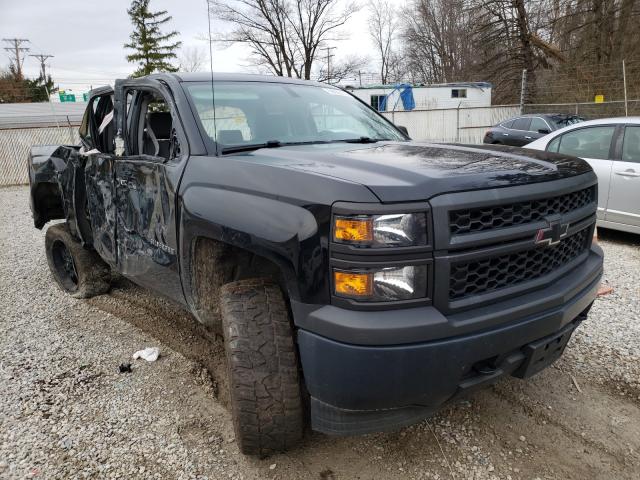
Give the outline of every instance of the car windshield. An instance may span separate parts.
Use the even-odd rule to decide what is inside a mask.
[[[552,118],[558,129],[571,125],[583,122],[585,119],[581,117],[575,116],[557,116]]]
[[[236,151],[254,146],[275,146],[305,143],[323,143],[347,141],[371,142],[379,140],[405,140],[401,133],[392,125],[368,107],[338,88],[282,83],[250,82],[215,82],[215,96],[213,95],[211,82],[184,82],[185,89],[192,100],[200,120],[202,128],[208,137],[222,145],[222,151]],[[215,112],[213,106],[213,98],[215,98]]]

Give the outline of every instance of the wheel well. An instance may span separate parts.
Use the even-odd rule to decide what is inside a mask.
[[[191,261],[191,291],[196,315],[201,322],[216,332],[220,330],[220,316],[218,300],[219,290],[222,285],[235,281],[252,278],[268,278],[280,285],[286,300],[288,303],[288,294],[282,273],[278,265],[269,259],[244,249],[205,237],[198,237],[192,242]]]
[[[34,221],[36,228],[41,229],[48,221],[56,219],[61,219],[65,218],[63,204],[58,185],[53,183],[44,182],[35,186],[33,191]]]

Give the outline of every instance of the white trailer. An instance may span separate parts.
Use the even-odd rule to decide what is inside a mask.
[[[487,82],[459,82],[457,83],[435,84],[428,85],[420,84],[412,85],[408,84],[396,85],[377,85],[362,87],[346,87],[349,91],[368,104],[380,111],[407,111],[400,96],[401,92],[410,87],[415,104],[414,110],[427,110],[477,107],[491,107],[491,97],[492,85]]]

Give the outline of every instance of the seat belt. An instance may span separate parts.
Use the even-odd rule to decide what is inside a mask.
[[[102,123],[100,125],[98,130],[98,134],[102,134],[104,130],[113,119],[114,114],[114,110],[111,110],[103,119]]]
[[[158,156],[159,152],[159,143],[153,131],[150,127],[148,113],[145,118],[146,118],[146,132],[153,144],[155,149],[154,156]]]

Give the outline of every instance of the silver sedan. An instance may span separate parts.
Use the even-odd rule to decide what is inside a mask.
[[[582,158],[590,164],[598,177],[598,226],[640,234],[640,117],[622,117],[588,121],[566,127],[551,133],[529,144],[524,148],[572,155]]]

